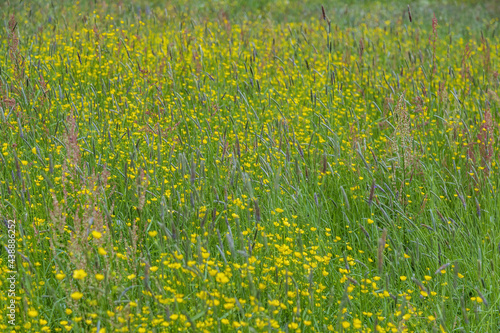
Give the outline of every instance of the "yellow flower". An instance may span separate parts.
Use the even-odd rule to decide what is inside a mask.
[[[375,221],[369,218],[367,220],[368,225],[369,224],[375,223],[373,222]]]
[[[100,274],[96,274],[95,277],[98,281],[100,281],[104,279],[104,275]]]
[[[229,280],[227,276],[224,273],[220,272],[216,274],[216,280],[217,282],[225,284],[225,283],[229,282]]]
[[[76,279],[83,280],[87,275],[87,273],[82,269],[78,269],[80,270],[75,270],[73,274],[73,278]]]
[[[400,276],[400,280],[402,281],[406,281],[407,279],[407,277],[405,276]]]
[[[37,316],[38,316],[38,312],[36,310],[32,309],[33,310],[28,311],[28,315],[33,318]]]
[[[279,213],[280,213],[284,212],[284,210],[280,208],[276,208],[276,212]]]
[[[83,294],[82,293],[77,291],[78,292],[75,292],[70,295],[72,299],[77,300],[81,299],[83,296]]]
[[[107,254],[107,252],[101,247],[98,248],[98,252],[100,255],[104,255],[103,256]]]
[[[32,153],[35,154],[37,153],[36,147],[33,147],[32,149]]]
[[[346,329],[350,327],[350,323],[346,321],[343,321],[342,324],[343,328]]]
[[[100,232],[96,231],[92,231],[92,235],[95,239],[99,239],[103,236],[102,235]]]
[[[225,303],[224,306],[225,309],[228,310],[232,309],[235,305],[234,303]]]
[[[280,304],[279,300],[270,300],[268,301],[269,305],[273,306],[278,307]]]
[[[58,273],[57,275],[56,273],[56,279],[60,280],[64,279],[66,275],[62,273]]]
[[[130,280],[134,279],[136,276],[135,274],[130,274],[132,275],[128,275],[127,278]]]
[[[156,231],[150,231],[148,232],[149,236],[154,237],[159,233]]]

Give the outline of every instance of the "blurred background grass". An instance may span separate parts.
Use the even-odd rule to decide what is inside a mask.
[[[106,1],[100,0],[78,1],[56,0],[48,1],[43,0],[21,1],[8,0],[0,4],[5,27],[9,16],[14,13],[18,14],[22,13],[28,18],[37,12],[46,18],[46,23],[56,26],[60,22],[67,22],[68,7],[76,5],[81,8],[81,12],[95,12],[100,15],[114,14],[119,13],[133,17],[137,15],[154,15],[165,10],[180,14],[184,14],[193,19],[201,17],[211,17],[217,20],[226,19],[234,24],[244,20],[257,20],[279,22],[294,22],[307,21],[313,18],[321,19],[321,5],[324,7],[333,24],[340,27],[357,25],[361,22],[376,24],[381,21],[390,20],[395,20],[407,14],[407,6],[410,5],[412,17],[416,22],[430,22],[434,12],[440,24],[464,25],[472,28],[482,28],[484,23],[500,16],[500,1],[494,0],[481,1],[477,0],[459,1],[449,0],[389,1],[354,0],[337,1],[313,0],[298,1],[294,0],[254,0],[250,1],[218,0],[205,1],[193,0],[184,1],[180,0],[167,1],[155,0],[136,0]]]

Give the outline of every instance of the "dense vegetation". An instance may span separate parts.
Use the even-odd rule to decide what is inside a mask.
[[[0,33],[0,212],[2,223],[0,330],[23,332],[324,332],[328,331],[399,332],[498,332],[500,328],[499,63],[500,4],[442,1],[436,3],[324,2],[259,1],[251,2],[203,1],[161,3],[88,1],[14,1],[0,5],[4,25]],[[11,270],[16,271],[16,321],[12,326],[7,315]],[[9,220],[15,221],[15,269],[8,263]]]

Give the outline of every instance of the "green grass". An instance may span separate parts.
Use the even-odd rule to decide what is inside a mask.
[[[4,223],[0,244],[9,245],[8,220],[15,221],[16,273],[12,273],[6,246],[1,253],[0,331],[11,332],[237,332],[348,332],[497,332],[500,326],[499,148],[499,6],[494,2],[412,1],[410,23],[407,3],[359,1],[323,3],[314,0],[299,2],[284,1],[226,2],[139,1],[108,4],[104,2],[12,2],[1,5],[4,28],[0,32],[0,216]],[[10,276],[16,276],[16,321],[11,325],[8,317]]]

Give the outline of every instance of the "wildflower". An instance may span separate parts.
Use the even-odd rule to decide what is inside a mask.
[[[75,292],[70,295],[72,299],[77,300],[81,299],[83,296],[83,294],[82,293],[77,291],[78,292]]]
[[[92,236],[96,239],[100,239],[102,236],[103,235],[99,232],[94,230],[93,232],[92,230]]]
[[[279,300],[270,300],[268,301],[269,305],[273,306],[278,307],[280,304]]]
[[[224,273],[220,272],[216,274],[216,281],[220,283],[224,284],[230,281],[229,280],[228,278]]]
[[[79,270],[75,270],[73,274],[73,278],[75,279],[82,280],[87,276],[87,274],[84,270],[80,269]]]
[[[225,303],[224,306],[225,309],[228,310],[232,309],[235,305],[235,303]]]

